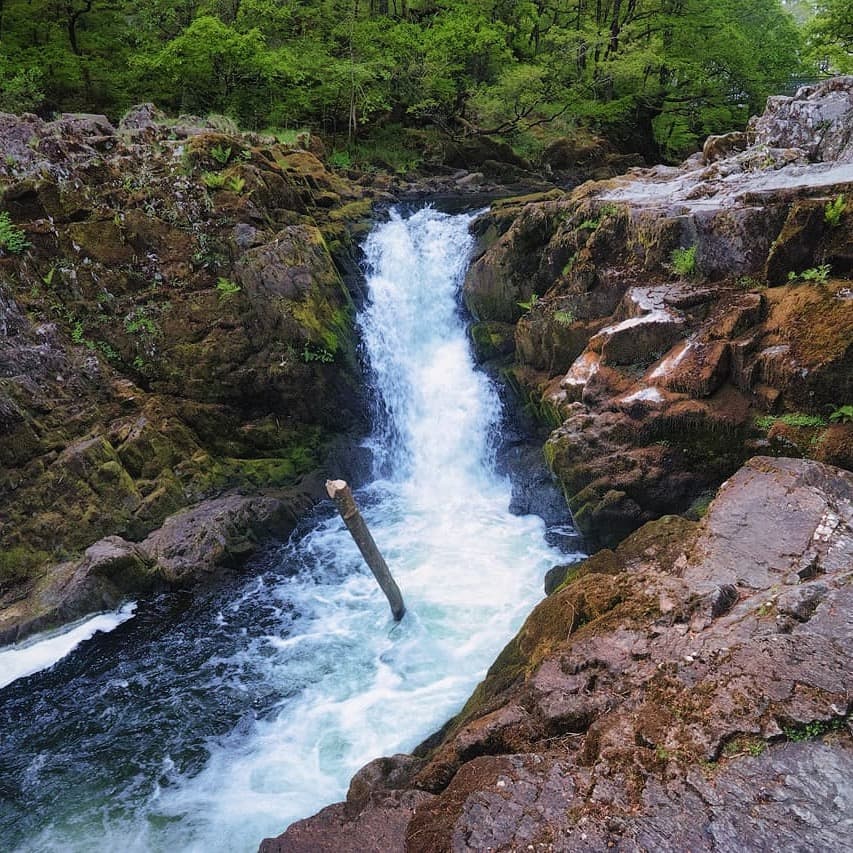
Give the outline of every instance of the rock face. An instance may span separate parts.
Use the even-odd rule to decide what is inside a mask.
[[[507,200],[474,224],[483,246],[465,281],[465,299],[478,321],[473,337],[486,341],[481,358],[501,358],[513,384],[553,430],[544,452],[591,550],[612,545],[653,517],[699,509],[718,485],[755,452],[810,457],[842,467],[853,467],[853,425],[830,417],[853,396],[853,153],[853,77],[801,90],[794,98],[771,98],[765,115],[753,120],[747,133],[710,138],[704,151],[678,168],[659,167],[580,187],[569,195]],[[494,331],[515,323],[514,362],[507,365],[508,346],[489,348]]]
[[[329,171],[312,153],[200,121],[169,122],[149,104],[129,112],[117,130],[102,116],[68,115],[50,123],[33,116],[0,115],[0,137],[6,157],[0,168],[0,204],[30,246],[18,254],[0,247],[0,640],[104,606],[123,591],[207,577],[211,566],[238,563],[269,519],[285,520],[316,488],[306,477],[321,468],[331,449],[365,427],[352,320],[354,302],[341,274],[356,266],[352,235],[365,228],[374,199],[384,198]],[[90,546],[106,537],[120,537],[131,550],[125,558],[90,564]],[[226,512],[215,500],[231,491],[254,492],[271,489],[278,508],[236,496]],[[179,509],[201,503],[190,527],[178,519],[136,552],[135,548]],[[180,558],[162,544],[178,524],[195,544]]]
[[[360,851],[601,850],[844,849],[853,797],[850,677],[853,643],[853,474],[814,461],[755,457],[725,483],[701,523],[670,516],[644,525],[614,551],[604,550],[574,568],[564,583],[534,610],[459,715],[410,756],[373,761],[354,778],[346,803],[330,807],[261,845],[265,853],[317,850]]]

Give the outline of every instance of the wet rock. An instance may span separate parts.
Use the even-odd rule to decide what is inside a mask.
[[[571,577],[534,610],[516,637],[506,647],[461,713],[418,750],[418,761],[393,758],[394,792],[388,797],[384,772],[362,771],[358,799],[297,823],[277,840],[281,850],[307,849],[289,845],[310,837],[315,849],[373,849],[370,823],[381,800],[394,833],[388,850],[632,850],[840,848],[847,842],[846,812],[852,803],[853,740],[845,728],[851,709],[849,697],[853,552],[853,474],[813,462],[755,457],[724,486],[700,524],[669,517],[644,526],[613,551],[602,551],[574,568]],[[789,583],[790,569],[813,557],[823,566],[819,580]],[[422,796],[416,804],[398,801],[405,792]],[[792,620],[781,631],[776,614]]]
[[[380,798],[376,798],[353,819],[349,819],[345,804],[336,804],[323,810],[321,824],[316,820],[295,822],[282,836],[264,839],[259,848],[259,853],[342,853],[348,851],[363,853],[386,853],[390,851],[406,849],[406,831],[409,820],[419,805],[431,799],[432,795],[422,791],[393,791]]]
[[[706,397],[714,393],[723,383],[728,376],[730,351],[727,343],[723,341],[716,341],[706,344],[689,344],[687,351],[683,351],[677,363],[669,369],[664,369],[660,377],[660,384],[672,391],[686,393],[693,397]]]
[[[792,97],[769,97],[764,114],[751,120],[748,131],[757,144],[789,148],[797,147],[805,150],[813,161],[853,162],[853,137],[850,130],[853,119],[853,77],[836,77],[814,87],[803,87]]]
[[[610,365],[634,364],[653,361],[660,354],[667,351],[681,335],[681,322],[676,316],[663,311],[653,311],[648,314],[628,319],[612,326],[607,327],[590,339],[589,346],[592,351],[600,353],[602,362]]]
[[[73,620],[90,613],[115,608],[130,595],[149,591],[161,584],[152,560],[141,546],[111,535],[87,548],[80,560],[61,564],[39,585],[29,599],[20,599],[9,606],[0,608],[0,643],[13,642],[31,633]]]
[[[147,537],[141,544],[141,548],[156,564],[161,575],[169,584],[189,584],[204,576],[238,566],[256,551],[264,536],[287,533],[295,520],[292,508],[277,498],[261,496],[255,497],[229,496],[205,502],[171,516],[162,527]]]

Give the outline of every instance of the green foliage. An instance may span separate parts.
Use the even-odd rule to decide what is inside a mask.
[[[569,257],[560,274],[565,277],[569,275],[577,259],[577,255],[573,253],[573,255]]]
[[[125,317],[124,324],[125,330],[130,334],[137,334],[151,336],[155,336],[159,335],[160,331],[159,327],[154,319],[149,316],[143,308],[137,308]]]
[[[601,220],[597,218],[590,219],[586,219],[580,223],[577,230],[595,230],[601,225]]]
[[[849,423],[853,422],[853,405],[849,404],[846,404],[834,410],[829,416],[829,421],[833,423]]]
[[[23,252],[32,245],[26,239],[24,232],[12,223],[8,212],[4,211],[0,213],[0,250],[9,254],[19,254]]]
[[[232,296],[241,291],[241,287],[229,279],[224,277],[219,277],[216,284],[216,288],[220,302],[228,299]]]
[[[812,740],[834,731],[840,731],[845,728],[847,717],[842,717],[824,721],[814,721],[803,724],[796,724],[782,728],[786,738],[791,741],[798,742]]]
[[[686,249],[678,248],[672,251],[671,256],[671,266],[674,272],[679,275],[685,277],[691,277],[695,275],[696,271],[696,256],[697,248],[695,245]]]
[[[231,158],[232,154],[232,146],[224,147],[217,144],[211,148],[210,153],[214,160],[222,166],[227,165]]]
[[[9,112],[14,113],[31,112],[38,108],[44,100],[43,79],[43,72],[37,67],[14,68],[8,60],[0,55],[0,112]]]
[[[565,135],[579,122],[604,134],[623,149],[677,158],[709,133],[737,128],[800,69],[803,39],[777,0],[691,0],[684,2],[553,3],[499,0],[412,0],[394,5],[343,0],[243,0],[239,3],[151,0],[143,4],[122,0],[4,0],[0,49],[0,109],[104,112],[115,118],[131,104],[151,99],[170,112],[208,115],[221,132],[234,132],[230,120],[248,128],[306,126],[351,145],[391,124],[409,127],[431,125],[456,140],[488,131],[530,153],[542,147],[544,135]],[[824,0],[809,32],[812,54],[830,51],[838,71],[850,62],[848,0]]]
[[[766,284],[751,276],[741,276],[735,281],[738,287],[744,290],[756,290],[765,288]]]
[[[217,172],[204,172],[202,175],[202,181],[207,188],[216,190],[224,187],[227,179],[223,173]]]
[[[739,755],[747,754],[754,757],[761,755],[767,749],[767,742],[763,740],[746,736],[740,736],[728,741],[723,748],[723,754],[727,757],[733,757]]]
[[[331,363],[334,359],[334,354],[324,347],[315,347],[306,343],[301,353],[301,360],[305,363],[317,362],[324,363]]]
[[[570,310],[562,310],[554,313],[553,318],[560,326],[570,326],[575,320],[574,313]]]
[[[227,189],[237,194],[241,194],[246,186],[246,180],[238,176],[231,176],[226,182]]]
[[[825,419],[819,416],[798,412],[777,416],[769,415],[761,416],[755,419],[755,425],[760,429],[767,432],[775,423],[780,422],[788,426],[799,428],[808,428],[825,427],[827,423]]]
[[[837,227],[840,223],[845,211],[846,204],[844,195],[840,194],[837,198],[826,205],[824,213],[824,218],[827,224],[831,227]]]
[[[521,301],[517,302],[518,306],[525,311],[530,311],[537,303],[539,299],[539,294],[533,293],[528,301]]]
[[[841,74],[853,74],[853,19],[849,0],[822,0],[817,6],[817,13],[806,29],[806,38],[808,57],[817,68]]]
[[[827,281],[831,271],[831,266],[828,264],[822,264],[817,267],[804,270],[799,273],[792,271],[788,273],[788,280],[792,282],[799,280],[807,282],[823,283]]]
[[[352,164],[352,158],[349,152],[345,150],[339,150],[331,153],[328,158],[328,164],[334,167],[341,168],[349,168]]]

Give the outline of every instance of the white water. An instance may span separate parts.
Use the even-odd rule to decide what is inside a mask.
[[[113,613],[103,613],[66,626],[59,631],[39,635],[23,643],[6,647],[0,650],[0,689],[19,679],[50,667],[67,656],[82,643],[91,638],[97,633],[111,631],[132,617],[136,607],[136,603],[128,603]]]
[[[213,620],[216,632],[236,641],[231,649],[215,652],[190,671],[193,691],[214,697],[246,691],[260,712],[246,715],[227,735],[208,738],[208,757],[201,772],[178,772],[179,759],[164,746],[153,754],[162,767],[144,803],[121,806],[123,793],[87,805],[87,815],[68,805],[69,816],[28,841],[37,849],[72,851],[255,851],[260,839],[344,796],[351,775],[374,757],[410,750],[457,712],[541,594],[544,571],[567,558],[546,544],[541,519],[509,514],[510,483],[492,472],[492,451],[500,415],[497,395],[484,375],[475,371],[457,306],[458,290],[470,253],[469,216],[452,217],[425,209],[406,220],[397,215],[375,229],[367,244],[369,301],[360,320],[383,415],[370,444],[376,455],[377,479],[357,495],[376,540],[400,586],[408,609],[401,623],[393,623],[387,604],[338,517],[327,517],[310,534],[282,548],[279,570],[246,583],[239,596],[223,605]],[[141,675],[108,683],[104,695],[137,690]],[[264,703],[267,695],[276,696],[272,710]],[[189,640],[197,648],[207,639]]]

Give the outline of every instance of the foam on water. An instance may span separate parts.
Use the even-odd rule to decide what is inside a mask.
[[[133,602],[125,605],[114,613],[103,613],[66,626],[62,630],[39,635],[23,643],[0,649],[0,689],[19,679],[35,673],[52,666],[68,655],[82,643],[91,638],[98,632],[110,632],[133,616],[137,604]]]
[[[423,210],[406,219],[396,214],[374,229],[366,244],[369,299],[359,319],[376,389],[377,429],[369,441],[376,461],[376,480],[356,494],[371,530],[401,588],[408,610],[401,623],[394,623],[385,600],[338,516],[320,513],[312,530],[282,546],[269,568],[205,612],[184,617],[149,646],[151,662],[130,661],[104,674],[92,706],[141,711],[122,702],[128,692],[150,697],[143,721],[113,725],[111,748],[150,725],[143,740],[144,760],[135,753],[96,772],[125,775],[97,783],[85,798],[50,798],[51,820],[25,841],[39,850],[254,851],[262,838],[344,796],[351,775],[372,758],[411,749],[457,711],[541,594],[544,571],[566,557],[547,546],[540,518],[509,514],[510,484],[493,472],[492,457],[501,412],[494,387],[474,367],[456,300],[471,249],[470,218]],[[45,778],[34,753],[26,772]]]
[[[411,748],[455,713],[541,592],[542,575],[560,556],[545,544],[543,523],[537,518],[509,515],[510,485],[491,471],[491,455],[500,412],[495,389],[474,367],[457,307],[457,293],[470,251],[469,217],[450,217],[426,209],[405,220],[397,215],[374,231],[367,243],[369,301],[360,320],[384,416],[371,442],[378,472],[389,473],[359,494],[368,523],[403,592],[409,612],[398,626],[392,622],[386,603],[340,521],[333,517],[293,546],[315,568],[287,581],[274,591],[303,614],[299,636],[267,640],[276,654],[268,677],[287,681],[295,664],[311,668],[304,690],[272,721],[261,724],[251,741],[241,740],[215,754],[201,774],[161,796],[160,813],[182,819],[182,850],[245,849],[265,833],[282,831],[288,823],[344,796],[351,775],[373,757]]]

